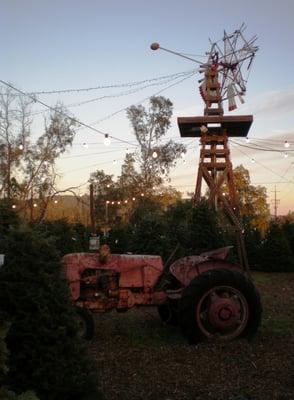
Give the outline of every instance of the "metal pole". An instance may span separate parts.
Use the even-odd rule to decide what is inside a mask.
[[[106,200],[105,207],[105,221],[108,226],[108,218],[109,220],[108,213],[108,204],[109,204]]]
[[[91,228],[92,234],[96,234],[96,225],[95,220],[94,203],[94,193],[93,184],[90,184],[90,214]]]

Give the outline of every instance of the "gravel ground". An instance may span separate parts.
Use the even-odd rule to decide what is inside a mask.
[[[89,347],[97,368],[98,385],[107,400],[132,400],[143,399],[182,400],[186,399],[207,400],[294,400],[294,274],[274,274],[254,273],[255,283],[261,292],[264,311],[263,321],[260,331],[253,341],[237,340],[230,343],[202,343],[196,346],[189,346],[182,337],[179,329],[163,325],[158,317],[156,309],[135,309],[123,314],[114,312],[96,317],[97,333]]]

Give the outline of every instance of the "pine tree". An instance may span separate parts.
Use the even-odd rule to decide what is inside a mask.
[[[17,392],[33,389],[42,400],[52,400],[83,399],[86,393],[95,391],[95,379],[91,371],[91,367],[83,344],[77,335],[77,327],[74,316],[74,311],[70,303],[69,292],[58,256],[50,240],[41,237],[26,227],[21,226],[10,230],[4,239],[0,241],[1,251],[5,253],[5,264],[0,271],[0,310],[6,313],[11,321],[11,325],[7,338],[7,344],[10,354],[6,383]]]
[[[261,266],[262,270],[266,271],[279,272],[287,272],[294,271],[294,258],[291,249],[282,229],[276,222],[271,222],[268,230],[265,237],[262,247],[261,262]]]
[[[216,213],[210,206],[206,200],[202,200],[197,206],[191,209],[190,216],[188,223],[189,246],[193,250],[194,254],[199,254],[202,252],[211,250],[215,249],[224,245],[224,240],[222,230],[219,224]]]

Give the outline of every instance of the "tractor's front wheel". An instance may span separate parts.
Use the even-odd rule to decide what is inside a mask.
[[[78,326],[78,336],[79,336],[84,339],[89,340],[93,338],[95,330],[95,323],[93,315],[90,311],[84,308],[78,307],[76,307],[76,318]]]
[[[259,294],[251,281],[243,274],[237,271],[225,269],[215,269],[204,273],[193,279],[183,292],[179,307],[179,320],[183,333],[191,344],[193,344],[204,339],[210,339],[231,340],[243,336],[252,336],[257,330],[260,324],[262,309]]]

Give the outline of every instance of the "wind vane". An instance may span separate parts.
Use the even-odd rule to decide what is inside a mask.
[[[243,104],[247,81],[244,77],[246,70],[248,75],[258,48],[255,44],[257,37],[246,40],[243,34],[246,25],[242,24],[241,28],[230,34],[224,33],[223,39],[217,42],[210,42],[210,50],[206,55],[208,60],[204,63],[180,53],[161,47],[157,42],[151,45],[152,50],[160,49],[190,60],[199,64],[199,73],[205,74],[203,78],[199,80],[199,90],[205,105],[203,116],[183,117],[178,117],[178,125],[182,137],[200,137],[201,146],[198,171],[194,199],[194,205],[201,201],[201,187],[203,179],[207,185],[209,200],[216,209],[221,205],[230,222],[236,231],[238,252],[240,261],[244,268],[248,273],[248,264],[239,209],[239,203],[235,186],[228,142],[228,137],[246,137],[253,120],[252,115],[235,116],[224,115],[223,103],[227,101],[228,111],[234,111],[237,107],[236,98]]]

